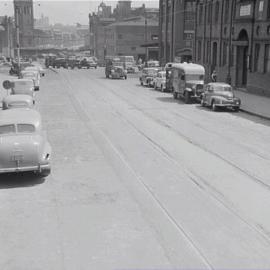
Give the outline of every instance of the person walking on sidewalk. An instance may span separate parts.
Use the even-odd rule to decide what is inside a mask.
[[[213,70],[212,75],[211,73],[211,78],[212,82],[217,82],[217,74],[216,70]]]

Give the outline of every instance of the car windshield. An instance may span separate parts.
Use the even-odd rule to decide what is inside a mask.
[[[11,124],[12,125],[1,125],[0,128],[0,135],[6,134],[10,134],[15,133],[15,125]]]
[[[232,90],[231,86],[217,85],[214,86],[214,91],[220,92],[218,91],[232,91]]]
[[[185,77],[186,81],[196,81],[200,80],[200,81],[204,80],[204,75],[196,74],[186,74],[186,79]]]
[[[17,127],[17,132],[20,133],[34,133],[35,131],[35,126],[30,124],[18,124]]]
[[[148,75],[156,75],[158,72],[158,70],[154,69],[149,69],[147,72]]]

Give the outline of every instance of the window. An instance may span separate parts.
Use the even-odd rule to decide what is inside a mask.
[[[254,60],[254,72],[257,72],[258,70],[259,57],[260,51],[260,44],[255,44]]]
[[[212,20],[212,3],[209,3],[208,6],[208,24],[211,24]]]
[[[267,17],[270,18],[270,1],[268,0],[267,14]]]
[[[199,24],[202,24],[203,18],[203,6],[204,5],[200,4],[199,9]]]
[[[266,73],[270,73],[270,44],[266,44],[268,45],[265,45],[265,56],[264,71]]]
[[[15,125],[11,124],[13,125],[4,125],[0,126],[0,135],[6,134],[10,134],[15,133]]]
[[[225,10],[224,23],[228,23],[229,19],[229,2],[231,1],[226,0],[225,3]]]
[[[17,128],[18,133],[34,133],[35,131],[35,127],[33,125],[29,124],[19,124],[18,123]]]
[[[215,23],[218,23],[219,13],[219,1],[217,1],[215,5]]]
[[[228,47],[227,42],[223,42],[223,65],[224,67],[227,63],[227,55]]]
[[[209,63],[210,63],[210,59],[211,57],[209,51],[210,53],[210,48],[211,44],[210,41],[207,41],[206,54],[206,62]]]
[[[198,41],[198,61],[202,60],[201,59],[201,41]]]

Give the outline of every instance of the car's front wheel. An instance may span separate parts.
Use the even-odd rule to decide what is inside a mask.
[[[213,100],[211,104],[211,107],[213,111],[217,111],[218,108],[217,108],[215,100]]]
[[[235,107],[234,110],[235,112],[239,112],[240,108],[239,107]]]

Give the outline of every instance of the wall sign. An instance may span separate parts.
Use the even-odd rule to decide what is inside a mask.
[[[240,8],[240,16],[250,16],[251,14],[251,4],[246,4],[248,5],[241,5]]]

